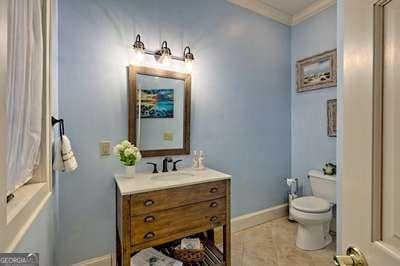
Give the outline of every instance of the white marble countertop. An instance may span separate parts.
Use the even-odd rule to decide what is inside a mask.
[[[195,170],[191,168],[187,168],[181,169],[175,172],[161,173],[156,174],[150,173],[138,173],[133,177],[127,177],[122,174],[115,174],[115,179],[118,187],[122,195],[128,195],[171,188],[216,181],[227,179],[231,179],[231,175],[207,168],[203,170]]]

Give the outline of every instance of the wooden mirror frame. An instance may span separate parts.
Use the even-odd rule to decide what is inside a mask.
[[[129,85],[128,92],[128,104],[129,108],[128,123],[128,138],[131,143],[136,143],[136,127],[138,107],[137,104],[137,97],[136,76],[139,74],[166,78],[184,80],[184,108],[183,139],[183,149],[170,149],[148,150],[141,150],[142,157],[168,156],[169,155],[181,155],[190,154],[190,129],[191,107],[191,75],[183,73],[147,67],[141,66],[129,65],[128,81]]]

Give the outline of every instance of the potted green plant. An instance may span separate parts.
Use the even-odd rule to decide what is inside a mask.
[[[327,175],[335,175],[336,173],[336,165],[332,163],[327,162],[326,164],[325,162],[325,167],[323,169],[324,174]]]
[[[114,147],[114,151],[116,156],[119,160],[125,167],[126,174],[131,177],[135,176],[136,170],[136,163],[141,160],[142,156],[141,155],[140,150],[127,140],[125,140],[118,144]]]

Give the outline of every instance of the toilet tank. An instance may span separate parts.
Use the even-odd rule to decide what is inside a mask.
[[[310,182],[312,190],[314,196],[325,199],[326,200],[332,203],[336,203],[336,176],[328,175],[324,175],[322,171],[316,170],[310,170],[308,175],[309,175]]]

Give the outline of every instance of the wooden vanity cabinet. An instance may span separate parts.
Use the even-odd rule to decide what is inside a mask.
[[[223,254],[225,265],[231,265],[230,256],[230,179],[223,180],[183,186],[146,192],[127,195],[122,195],[117,185],[116,200],[117,228],[116,232],[117,242],[117,265],[126,266],[130,265],[131,256],[136,252],[149,247],[153,247],[206,231],[213,242],[213,232],[216,227],[223,226],[223,244],[224,250]]]

